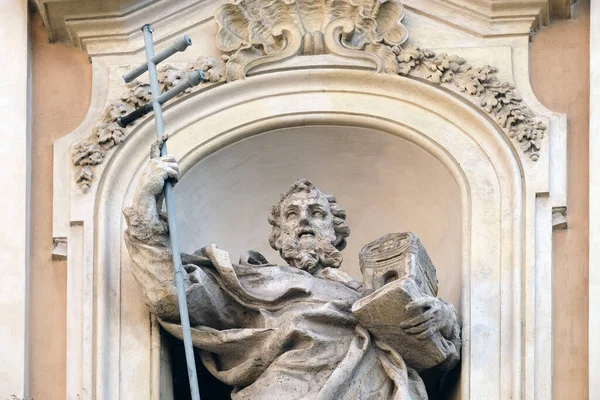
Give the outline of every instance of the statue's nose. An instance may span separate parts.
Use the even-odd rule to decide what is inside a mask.
[[[299,222],[300,225],[309,225],[309,221],[308,214],[307,212],[301,212]]]

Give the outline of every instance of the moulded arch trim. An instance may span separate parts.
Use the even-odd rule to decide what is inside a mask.
[[[520,175],[527,177],[526,181],[540,192],[548,192],[543,182],[547,182],[547,161],[530,162],[527,156],[522,158],[519,151],[494,120],[481,109],[463,97],[443,87],[417,78],[375,73],[373,71],[341,70],[324,69],[311,71],[307,74],[307,70],[279,71],[260,75],[247,79],[210,87],[181,98],[165,107],[165,121],[170,132],[178,132],[198,120],[214,113],[262,99],[271,99],[270,107],[275,115],[282,108],[280,104],[287,96],[304,93],[310,93],[314,96],[320,93],[348,93],[376,98],[386,98],[392,101],[402,101],[416,104],[450,121],[457,121],[451,114],[459,110],[462,118],[467,116],[474,127],[489,134],[488,139],[496,142],[492,145],[502,149],[502,152],[486,150],[490,158],[507,158],[503,161],[507,166],[513,161]],[[126,142],[145,133],[148,129],[152,130],[153,120],[147,118],[129,134]],[[120,146],[110,155],[109,159],[116,157],[116,153],[122,151]],[[476,129],[464,129],[468,134]],[[477,135],[480,141],[486,135]]]

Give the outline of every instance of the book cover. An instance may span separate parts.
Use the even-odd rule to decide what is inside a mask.
[[[399,325],[404,320],[418,315],[418,310],[405,311],[405,306],[411,302],[425,296],[423,292],[411,278],[405,277],[387,284],[369,295],[357,301],[352,307],[352,311],[362,326],[368,329],[375,339],[386,343],[397,351],[409,366],[419,371],[431,368],[438,365],[451,355],[453,346],[449,347],[448,341],[438,332],[427,338],[421,340],[412,335],[405,333]]]
[[[421,340],[405,332],[399,325],[402,321],[419,315],[419,310],[406,311],[404,307],[413,301],[426,296],[437,297],[437,280],[435,268],[416,234],[409,232],[389,234],[364,246],[360,253],[360,264],[364,282],[363,291],[364,297],[353,304],[352,311],[361,325],[368,329],[375,339],[384,342],[399,352],[407,364],[418,371],[433,367],[443,362],[453,352],[453,346],[438,332],[427,338]]]

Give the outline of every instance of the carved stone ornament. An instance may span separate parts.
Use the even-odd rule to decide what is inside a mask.
[[[217,47],[228,56],[226,71],[228,80],[243,78],[248,70],[259,60],[261,64],[277,61],[295,55],[314,55],[332,53],[340,55],[351,55],[355,51],[354,56],[361,57],[361,52],[378,54],[387,48],[402,45],[408,38],[408,30],[400,23],[404,16],[404,8],[398,0],[379,1],[375,0],[335,0],[323,1],[313,0],[271,1],[241,0],[220,7],[215,16],[219,28],[217,38]],[[392,72],[391,65],[386,65],[386,72]]]
[[[75,180],[81,190],[86,194],[91,186],[94,176],[93,167],[103,162],[107,152],[124,141],[127,134],[135,124],[130,124],[126,129],[117,124],[116,120],[150,101],[152,96],[150,84],[136,80],[126,85],[127,90],[123,94],[119,100],[110,102],[103,112],[100,119],[95,125],[87,139],[75,144],[72,149],[72,161],[74,165],[79,167],[75,174]],[[158,77],[161,93],[173,87],[191,71],[200,69],[206,72],[211,83],[223,81],[224,61],[215,58],[201,57],[194,63],[182,68],[178,68],[168,64],[161,66],[158,70]],[[192,91],[188,88],[181,96]]]
[[[399,67],[397,72],[401,75],[418,77],[439,85],[447,85],[456,88],[462,93],[470,95],[469,99],[485,110],[499,124],[509,137],[517,140],[525,153],[529,154],[531,159],[535,161],[539,158],[540,142],[544,135],[547,127],[541,120],[537,119],[533,111],[523,103],[520,95],[512,83],[498,80],[496,75],[497,69],[488,65],[478,68],[472,66],[460,57],[443,53],[436,55],[433,51],[416,48],[409,48],[398,52]]]
[[[401,46],[408,38],[408,31],[401,22],[404,16],[404,8],[398,0],[333,0],[324,2],[315,0],[289,1],[240,0],[220,6],[215,15],[218,26],[217,46],[222,53],[221,58],[203,57],[183,67],[166,65],[159,68],[159,80],[162,91],[171,88],[190,71],[202,69],[211,81],[200,85],[246,79],[249,71],[260,66],[283,61],[292,57],[326,54],[369,61],[379,73],[397,74],[405,77],[421,79],[454,91],[484,110],[502,129],[511,138],[518,143],[522,151],[535,161],[539,158],[540,142],[548,128],[523,101],[513,84],[498,79],[496,68],[488,65],[476,68],[457,55],[437,54],[431,50]],[[116,122],[117,118],[148,102],[151,98],[150,85],[137,81],[129,84],[119,100],[110,102],[87,139],[74,145],[72,152],[73,164],[79,168],[75,174],[75,180],[83,192],[88,192],[94,177],[93,166],[100,164],[110,149],[120,144],[132,127],[122,128]],[[186,93],[201,89],[197,86]]]

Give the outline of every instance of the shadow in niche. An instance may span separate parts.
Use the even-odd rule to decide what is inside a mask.
[[[164,335],[166,343],[169,346],[170,362],[172,370],[173,390],[173,398],[176,400],[191,400],[183,342],[170,334],[161,328],[161,334]],[[421,375],[426,385],[429,400],[450,400],[454,398],[459,388],[460,368],[460,363],[459,366],[443,376],[435,370],[425,371]],[[231,395],[232,387],[223,383],[210,374],[201,361],[197,352],[195,355],[201,400],[229,400]]]
[[[461,364],[459,363],[457,367],[445,374],[441,373],[436,370],[430,370],[421,373],[421,376],[426,386],[429,400],[451,400],[459,397],[457,395],[459,387]]]
[[[186,400],[191,399],[187,369],[185,358],[185,352],[183,342],[170,334],[161,328],[161,333],[164,337],[169,348],[170,358],[170,363],[172,370],[173,392],[173,398],[176,400]],[[223,383],[210,374],[201,361],[197,352],[195,355],[201,400],[229,400],[231,396],[232,387]]]

